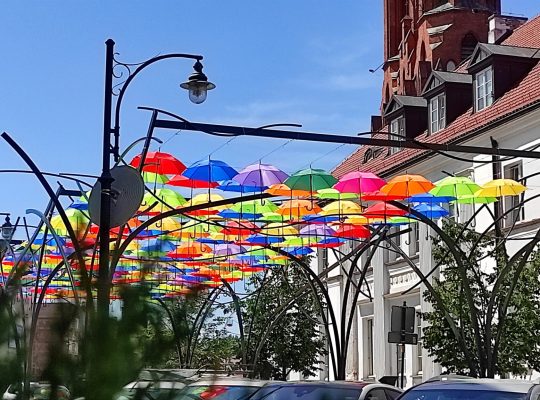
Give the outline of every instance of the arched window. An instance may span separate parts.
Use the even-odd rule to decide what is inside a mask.
[[[461,46],[461,57],[462,57],[461,61],[465,60],[471,56],[478,42],[476,38],[473,34],[469,32],[465,36],[462,41]]]
[[[453,60],[449,60],[446,65],[446,71],[451,72],[455,71],[456,67],[456,65],[454,61]]]

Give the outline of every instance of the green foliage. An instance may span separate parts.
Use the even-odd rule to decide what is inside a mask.
[[[318,316],[321,314],[316,301],[312,292],[298,296],[297,293],[308,286],[308,281],[301,271],[299,266],[293,264],[280,270],[273,270],[268,272],[264,279],[260,280],[256,277],[251,280],[252,295],[242,301],[242,309],[244,324],[244,330],[248,336],[247,357],[252,364],[257,354],[257,349],[261,343],[260,353],[254,365],[254,374],[264,379],[272,378],[284,380],[291,371],[298,371],[307,376],[313,376],[319,369],[319,357],[325,353],[325,342],[324,335],[320,332]],[[276,316],[276,311],[296,297],[295,302],[280,316]],[[322,304],[322,296],[318,293],[319,299]]]
[[[458,263],[449,253],[447,245],[439,238],[434,238],[433,254],[436,263],[442,262],[442,278],[434,283],[435,295],[426,290],[424,297],[433,304],[433,311],[424,313],[423,317],[430,325],[423,330],[423,345],[436,360],[451,373],[471,374],[471,368],[465,350],[469,353],[478,375],[483,376],[512,374],[523,375],[530,369],[538,369],[540,365],[540,282],[540,254],[535,252],[529,257],[522,272],[517,276],[519,259],[509,265],[503,241],[498,244],[494,238],[469,230],[460,235],[464,226],[447,222],[443,228],[467,257]],[[506,313],[503,306],[514,278],[518,278]],[[458,341],[445,315],[446,311],[464,340]],[[475,311],[479,327],[479,335],[475,336],[472,317]],[[473,297],[474,309],[468,303],[466,293],[468,287]],[[494,292],[494,285],[499,275],[503,276],[500,287]],[[494,306],[490,315],[489,311],[490,298]],[[504,319],[504,325],[500,333],[500,321]]]

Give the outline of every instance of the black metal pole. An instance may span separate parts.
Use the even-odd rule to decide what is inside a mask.
[[[405,357],[405,342],[406,316],[406,312],[407,308],[406,303],[405,301],[401,309],[402,314],[401,319],[401,344],[400,342],[401,350],[401,364],[400,368],[401,376],[401,382],[400,386],[402,390],[404,387],[404,379]]]
[[[99,253],[99,274],[97,280],[97,309],[100,316],[108,316],[109,310],[109,292],[110,288],[108,276],[109,276],[109,256],[110,234],[110,196],[111,186],[113,179],[110,173],[111,137],[112,93],[114,50],[114,42],[111,38],[106,41],[106,57],[105,80],[103,131],[102,173],[99,179],[101,186],[100,200]]]

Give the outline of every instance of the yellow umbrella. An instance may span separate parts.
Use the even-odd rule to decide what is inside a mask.
[[[181,227],[181,223],[177,220],[171,217],[167,217],[163,219],[154,223],[148,227],[149,230],[168,231],[170,232],[173,231],[179,230]]]
[[[344,222],[344,224],[359,225],[365,225],[369,224],[375,220],[371,218],[369,219],[364,216],[359,215],[355,215],[353,216],[349,216]]]
[[[511,179],[496,179],[489,182],[482,186],[480,190],[475,193],[475,197],[491,197],[514,196],[519,195],[526,190],[525,186]]]
[[[361,214],[362,210],[361,206],[356,203],[352,201],[335,201],[330,203],[322,208],[321,215],[357,215]]]
[[[260,235],[273,236],[281,237],[284,236],[298,236],[298,230],[294,227],[290,225],[286,224],[276,223],[270,223],[260,230]]]

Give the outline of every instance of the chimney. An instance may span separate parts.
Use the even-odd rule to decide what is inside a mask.
[[[493,44],[499,44],[511,34],[515,29],[524,24],[528,19],[524,17],[511,16],[499,15],[492,15],[489,19],[489,26],[488,43]]]

